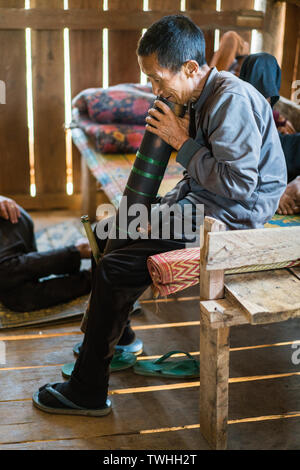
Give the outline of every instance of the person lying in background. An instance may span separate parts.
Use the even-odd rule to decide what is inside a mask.
[[[280,98],[279,91],[281,84],[281,70],[275,57],[270,54],[262,52],[250,55],[244,60],[240,73],[240,78],[245,81],[253,85],[269,102],[272,108]],[[288,184],[284,193],[281,197],[277,211],[278,214],[289,215],[300,213],[300,132],[291,133],[292,129],[288,131],[285,124],[283,132],[281,127],[277,127],[287,166],[288,180]]]
[[[210,67],[215,67],[219,70],[229,71],[238,76],[240,71],[241,66],[245,57],[249,54],[250,50],[249,43],[242,38],[239,34],[234,31],[226,31],[222,36],[220,42],[219,48],[214,54],[210,62]]]
[[[83,238],[74,245],[38,253],[34,232],[34,224],[29,214],[12,199],[0,195],[0,300],[8,308],[17,312],[31,311],[54,306],[74,299],[78,297],[89,293],[91,289],[91,272],[87,270],[80,270],[81,259],[90,258],[91,252],[87,239]],[[58,276],[49,279],[42,279],[54,274]]]

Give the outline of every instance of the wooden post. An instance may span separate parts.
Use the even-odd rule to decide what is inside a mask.
[[[81,159],[81,183],[82,185],[81,190],[82,194],[81,211],[83,215],[89,215],[90,221],[94,222],[96,218],[97,202],[97,195],[96,188],[97,184],[95,178],[91,172],[83,156]]]
[[[296,76],[297,66],[298,61],[297,52],[299,55],[299,50],[297,49],[297,45],[300,22],[300,7],[294,4],[286,3],[285,26],[283,44],[283,51],[281,67],[282,71],[282,79],[281,83],[280,94],[288,99],[291,99],[293,81],[300,78]]]
[[[227,444],[228,391],[229,363],[229,327],[222,327],[218,329],[213,329],[205,323],[200,311],[200,429],[202,434],[213,449],[225,449]],[[227,228],[223,223],[212,218],[205,217],[204,224],[204,243],[200,255],[200,300],[210,300],[222,298],[224,294],[224,271],[212,271],[208,272],[206,269],[206,257],[207,253],[209,232],[223,231]]]
[[[285,19],[285,15],[286,5],[284,2],[271,0],[267,0],[266,11],[264,20],[263,39],[263,51],[271,54],[275,56],[280,66],[282,61],[283,42]]]
[[[0,30],[1,58],[0,80],[5,83],[5,104],[0,102],[0,127],[1,131],[0,148],[1,167],[0,172],[0,194],[7,195],[12,195],[17,194],[29,196],[30,181],[29,164],[29,152],[27,118],[26,87],[26,67],[25,34],[25,30]],[[9,7],[18,9],[24,8],[24,0],[0,0],[0,9]]]
[[[300,80],[300,9],[299,7],[298,18],[299,27],[298,30],[298,36],[296,52],[296,60],[297,60],[295,68],[295,78],[296,80]],[[296,97],[295,100],[296,102],[297,100],[299,105],[299,100],[300,99],[296,100]],[[296,87],[299,88],[299,85]],[[299,94],[298,95],[299,97]]]
[[[57,194],[61,196],[66,195],[66,153],[64,123],[65,119],[64,76],[64,43],[63,30],[44,31],[32,30],[32,71],[33,93],[34,123],[34,147],[35,155],[36,187],[37,195],[50,195]],[[63,3],[59,0],[31,0],[31,8],[44,8],[63,9]]]
[[[224,293],[224,270],[210,271],[206,271],[206,259],[208,243],[208,236],[209,232],[217,232],[221,231],[226,230],[226,226],[221,222],[209,217],[205,217],[204,222],[204,241],[203,246],[201,250],[200,257],[200,300],[209,300],[213,299],[222,298]]]
[[[81,91],[88,88],[102,87],[102,30],[86,30],[88,31],[72,30],[69,31],[70,45],[71,93],[72,99]],[[75,194],[82,190],[81,159],[80,152],[73,143],[72,148],[73,178],[73,190]],[[69,0],[69,9],[82,9],[101,10],[102,6],[98,0]],[[83,199],[86,199],[88,188],[86,194],[82,194]],[[91,197],[96,197],[95,192]],[[92,218],[92,213],[88,215]]]
[[[212,448],[219,450],[226,449],[227,443],[228,394],[229,364],[229,327],[223,327],[216,329],[210,328],[201,318],[200,337],[200,429],[203,436]]]
[[[102,29],[82,31],[78,30],[70,30],[69,34],[70,40],[70,58],[71,80],[71,93],[72,99],[80,92],[84,89],[102,87],[103,82],[102,75],[102,64],[103,60],[102,43]],[[95,219],[96,215],[96,179],[92,174],[86,162],[75,145],[72,143],[73,182],[73,187],[74,193],[82,192],[81,208],[82,214],[88,214],[92,223]],[[98,0],[69,0],[69,9],[83,9],[102,10],[102,6]]]

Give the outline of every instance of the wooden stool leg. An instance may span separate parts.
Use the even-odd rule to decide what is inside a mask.
[[[200,334],[200,429],[202,434],[212,448],[219,450],[226,449],[227,443],[228,396],[229,360],[229,328],[225,327],[217,329],[213,329],[201,321]]]
[[[96,179],[92,174],[83,156],[81,159],[81,181],[82,201],[81,210],[84,215],[89,215],[90,221],[93,222],[96,218],[96,210],[97,206],[96,197],[97,196],[96,189]]]

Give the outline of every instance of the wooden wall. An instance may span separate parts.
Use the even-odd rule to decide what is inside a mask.
[[[124,82],[140,82],[140,72],[136,58],[136,46],[142,30],[164,15],[180,11],[180,0],[149,0],[149,11],[143,11],[143,0],[107,0],[108,11],[103,11],[103,0],[68,0],[68,10],[64,10],[64,0],[31,0],[30,9],[24,10],[24,0],[0,0],[0,40],[1,52],[0,79],[6,83],[6,104],[0,104],[0,194],[11,196],[27,209],[70,208],[79,208],[81,203],[81,173],[87,169],[82,167],[79,152],[72,144],[72,175],[67,175],[66,152],[64,77],[64,28],[69,28],[70,51],[71,91],[72,98],[84,88],[103,86],[103,28],[108,28],[109,60],[109,85]],[[216,12],[216,0],[186,0],[187,13],[204,31],[207,46],[206,53],[208,63],[213,54],[215,30],[219,28],[222,33],[233,28],[249,39],[252,29],[264,30],[264,14],[253,10],[254,0],[222,0],[221,12]],[[25,28],[31,29],[33,111],[34,125],[34,172],[37,196],[31,198],[30,191],[29,137],[27,117]],[[284,72],[284,96],[288,95],[292,76],[291,63],[295,64],[297,52],[290,46],[295,39],[295,30],[286,30],[286,48],[283,56]],[[300,7],[289,5],[285,14],[289,22],[294,24]],[[72,178],[74,191],[71,196],[66,193],[67,176]]]
[[[25,85],[26,81],[26,70],[25,37],[24,30],[0,30],[1,60],[0,79],[5,82],[6,88],[6,104],[0,104],[0,127],[1,131],[0,146],[0,194],[29,194],[29,152],[27,122],[27,114],[26,91]],[[23,0],[0,0],[0,8],[9,6],[16,9],[22,8],[24,4]]]

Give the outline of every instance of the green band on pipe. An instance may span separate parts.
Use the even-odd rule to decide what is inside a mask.
[[[117,228],[119,232],[125,233],[127,235],[133,235],[133,234],[125,230],[124,230],[117,225],[116,224],[116,228]]]
[[[132,170],[133,172],[137,174],[145,177],[151,179],[159,180],[160,181],[162,180],[163,176],[158,175],[154,175],[152,174],[139,169],[134,166],[133,165]]]
[[[151,197],[151,198],[156,196],[156,194],[150,194],[141,192],[133,189],[126,184],[126,188],[133,192],[138,194],[142,196]]]
[[[142,154],[138,151],[137,150],[136,156],[141,159],[147,162],[158,166],[165,167],[166,165],[166,164],[157,160],[155,160]]]

